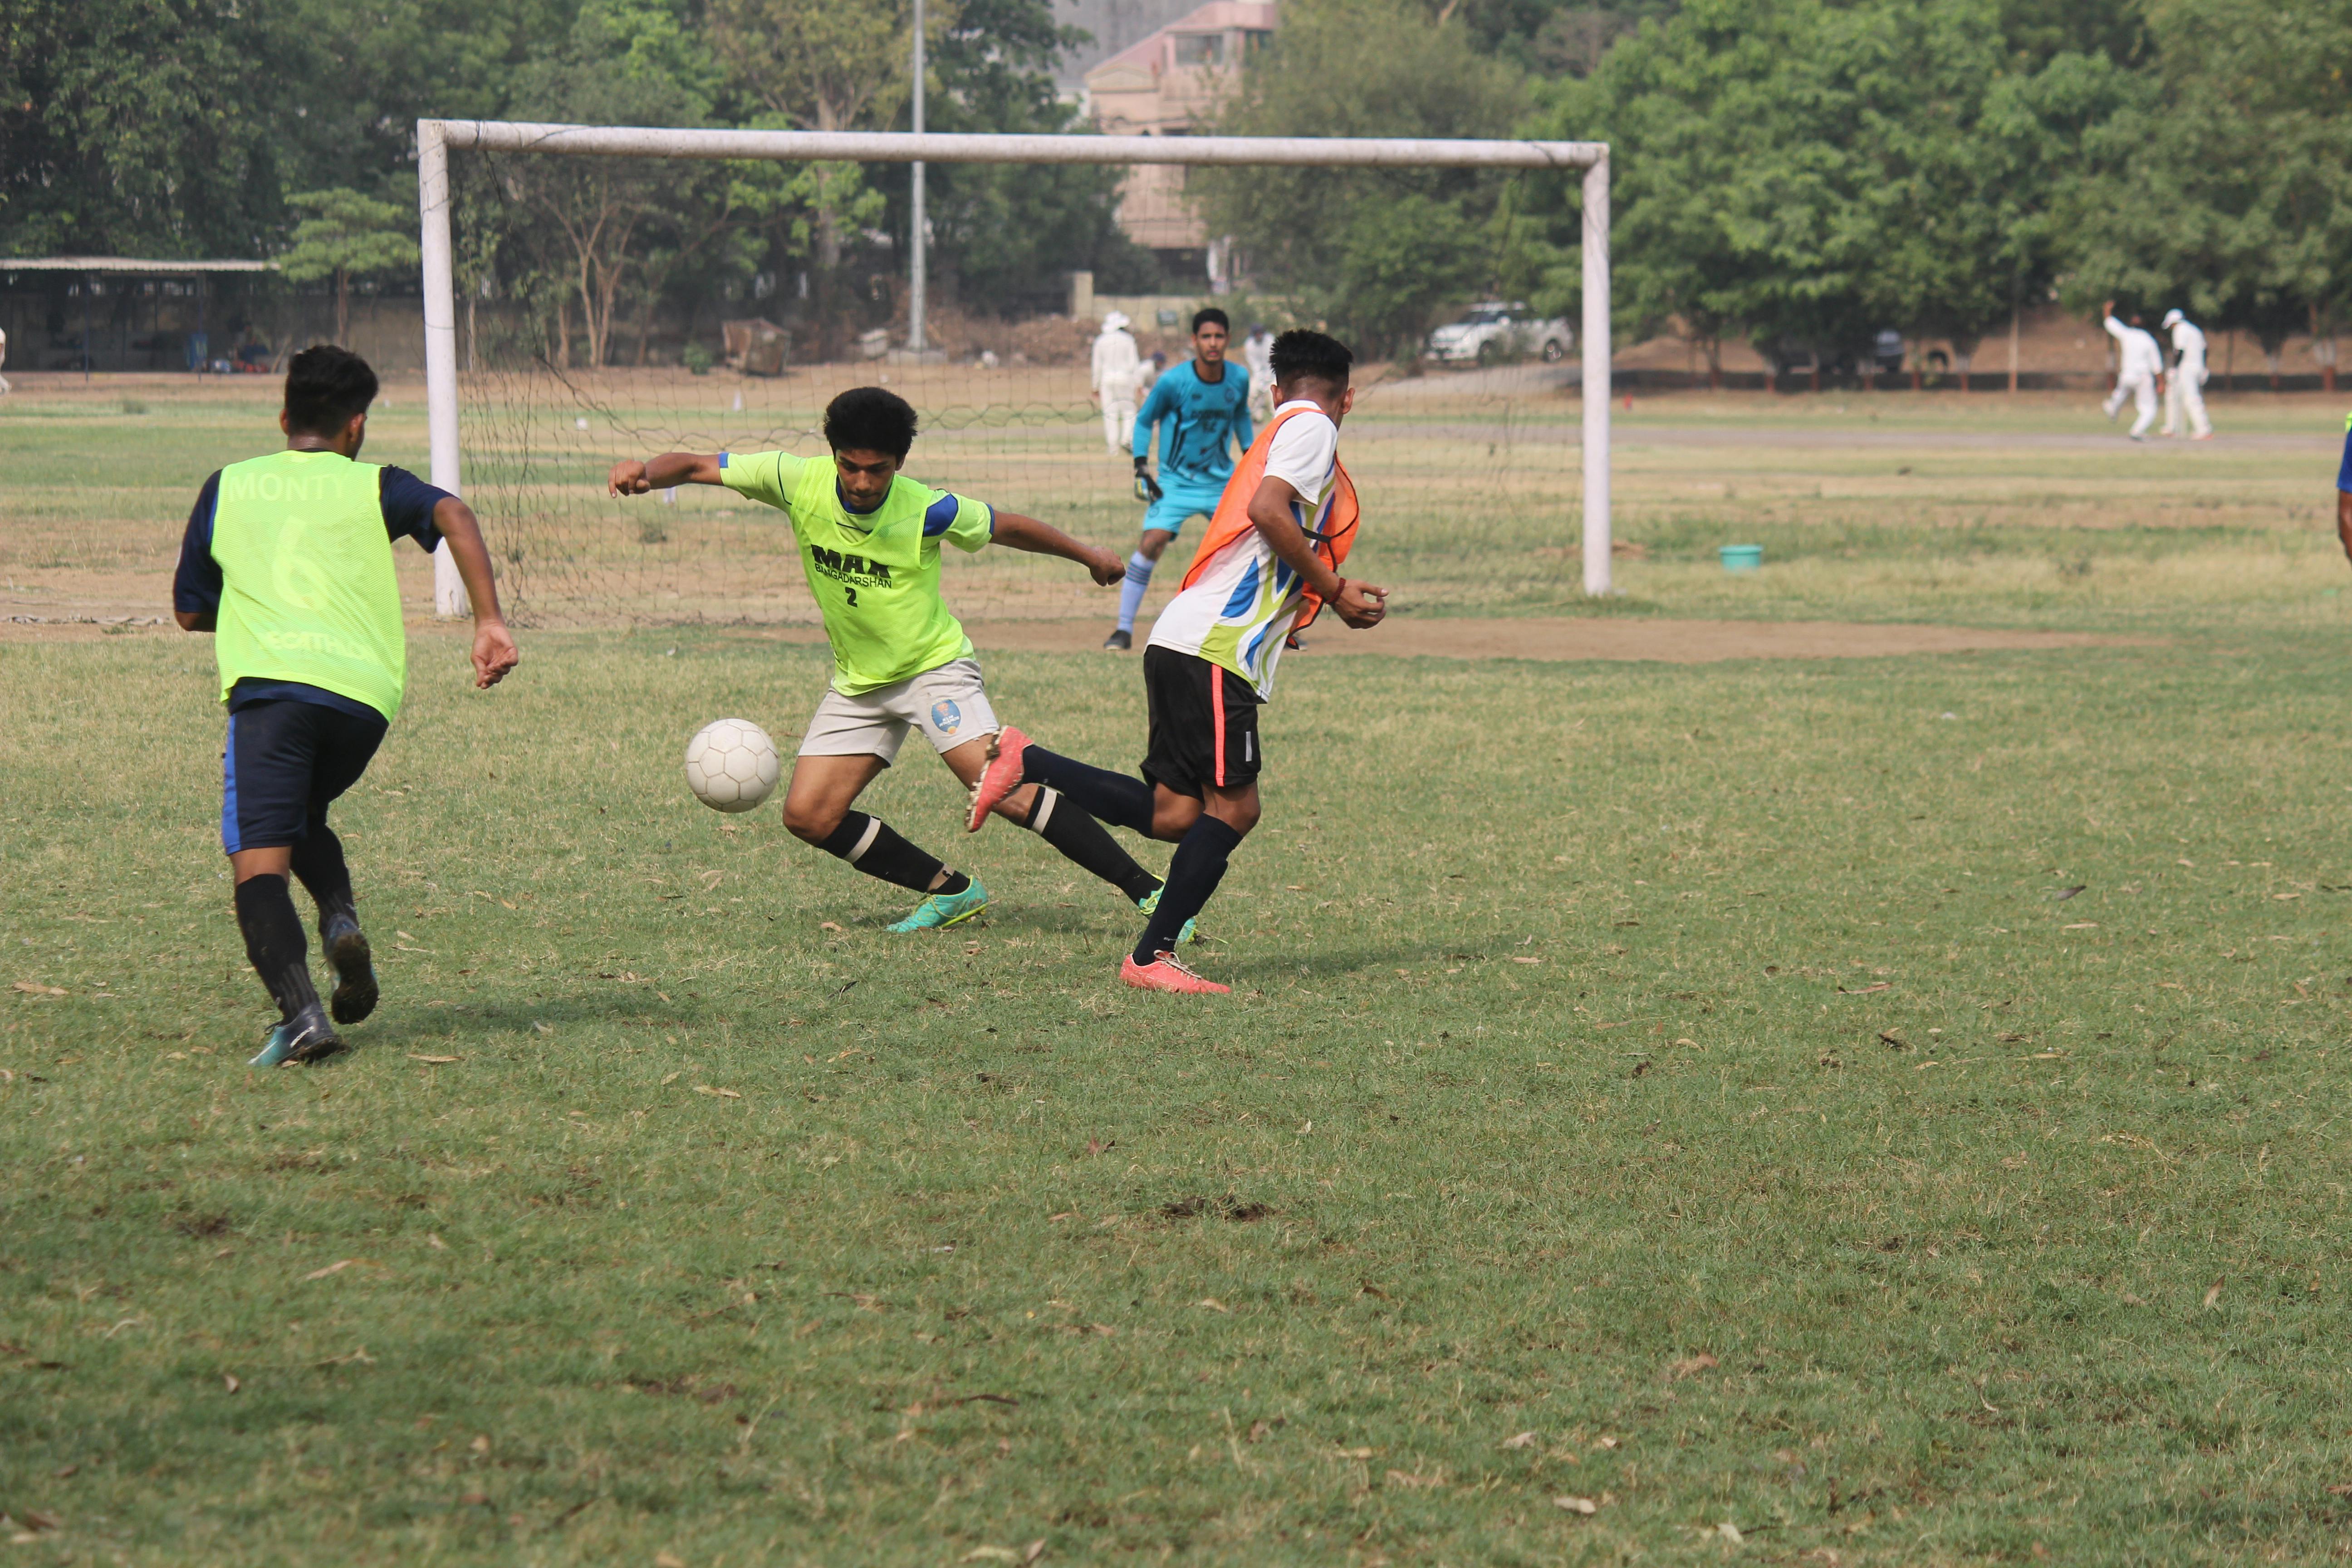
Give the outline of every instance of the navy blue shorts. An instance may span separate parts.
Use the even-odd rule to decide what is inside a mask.
[[[224,759],[224,800],[221,828],[225,851],[293,847],[316,825],[323,826],[329,805],[361,777],[389,728],[382,717],[363,717],[316,703],[292,700],[269,700],[247,703],[231,711]]]

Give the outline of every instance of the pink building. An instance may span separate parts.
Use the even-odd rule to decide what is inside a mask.
[[[1271,37],[1276,23],[1276,5],[1259,0],[1212,0],[1087,72],[1085,82],[1096,128],[1104,134],[1185,135],[1205,132],[1246,58]],[[1137,243],[1158,251],[1200,251],[1210,243],[1201,221],[1182,199],[1185,171],[1174,165],[1143,165],[1131,169],[1122,191],[1120,225]]]

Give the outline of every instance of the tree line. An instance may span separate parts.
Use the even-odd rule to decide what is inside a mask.
[[[1300,0],[1226,118],[1234,130],[1294,134],[1531,135],[1612,144],[1612,303],[1621,334],[1685,334],[1718,366],[1722,343],[1747,341],[1774,364],[1862,360],[1881,331],[1948,342],[1962,360],[2024,308],[2055,300],[2085,314],[2113,296],[2148,315],[2177,305],[2211,330],[2245,331],[2275,360],[2287,336],[2307,331],[2331,345],[2352,272],[2352,5],[2332,0],[1695,0],[1649,12],[1559,12],[1519,49],[1479,47],[1475,30],[1412,0]],[[1578,186],[1565,177],[1355,174],[1313,180],[1221,174],[1209,183],[1211,206],[1265,262],[1266,279],[1378,343],[1401,346],[1451,301],[1493,290],[1572,311],[1578,301]],[[1528,55],[1546,39],[1600,41],[1549,76]]]
[[[2309,0],[2157,0],[2130,11],[2067,6],[2021,15],[1995,0],[1696,1],[1666,26],[1644,29],[1612,50],[1602,70],[1556,99],[1549,122],[1565,132],[1610,132],[1622,148],[1614,251],[1629,322],[1679,318],[1704,342],[1737,332],[1760,347],[1848,348],[1881,326],[1949,340],[1961,356],[2024,306],[2055,299],[2085,314],[2112,295],[2155,316],[2176,305],[2211,329],[2246,331],[2273,356],[2294,331],[2331,339],[2352,270],[2352,108],[2340,61],[2352,36],[2352,8]]]
[[[2025,307],[2057,300],[2085,312],[2108,295],[2248,333],[2273,353],[2296,331],[2332,341],[2352,247],[2352,0],[1285,0],[1276,40],[1244,68],[1216,129],[1279,135],[1532,135],[1612,143],[1614,303],[1622,334],[1680,331],[1710,355],[1743,340],[1778,363],[1860,357],[1879,331],[1947,341],[1963,356]],[[910,0],[0,0],[0,253],[273,257],[343,291],[414,274],[414,120],[427,115],[653,124],[891,130],[908,122]],[[574,363],[643,359],[660,319],[725,299],[835,333],[889,318],[900,289],[908,202],[903,166],[639,163],[458,155],[460,286]],[[1384,353],[1404,352],[1449,308],[1492,292],[1573,311],[1578,289],[1576,181],[1466,171],[1201,171],[1189,188],[1212,233],[1236,237],[1255,287]],[[936,166],[929,175],[933,295],[979,313],[1049,309],[1070,269],[1092,269],[1103,293],[1191,286],[1120,234],[1116,170]],[[929,0],[929,124],[941,130],[1082,132],[1082,111],[1055,92],[1055,64],[1081,41],[1042,0]]]
[[[331,279],[340,301],[354,288],[415,286],[415,121],[421,117],[826,130],[905,128],[910,95],[912,0],[0,0],[0,255],[112,254],[167,258],[276,258],[294,280]],[[551,159],[459,153],[453,161],[458,279],[465,300],[563,363],[642,363],[659,321],[769,312],[807,320],[831,343],[890,311],[904,266],[908,178],[904,167]],[[1155,281],[1154,262],[1117,227],[1115,171],[937,167],[928,182],[935,295],[978,311],[1009,313],[1062,299],[1067,271],[1090,268],[1109,289]],[[1083,122],[1053,82],[1054,64],[1084,37],[1055,23],[1049,0],[929,0],[928,126],[940,131],[1076,132]]]

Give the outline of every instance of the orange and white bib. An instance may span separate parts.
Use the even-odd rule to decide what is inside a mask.
[[[1328,416],[1313,403],[1300,400],[1284,405],[1256,438],[1226,485],[1179,593],[1156,621],[1148,643],[1204,658],[1249,680],[1261,698],[1270,698],[1279,655],[1289,635],[1313,622],[1322,602],[1276,554],[1247,513],[1283,431],[1298,419],[1320,423],[1294,431],[1292,443],[1307,437],[1331,453],[1318,473],[1284,473],[1299,495],[1290,510],[1316,552],[1337,571],[1351,548],[1360,515],[1356,491],[1336,451],[1336,433]]]

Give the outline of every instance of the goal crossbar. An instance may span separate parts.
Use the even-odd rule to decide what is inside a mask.
[[[1581,315],[1582,573],[1585,593],[1598,596],[1611,590],[1609,146],[1600,142],[1449,139],[1194,137],[780,131],[593,126],[536,122],[425,119],[416,122],[431,475],[436,486],[461,494],[456,310],[447,153],[452,148],[571,156],[811,162],[1490,168],[1582,171]],[[446,548],[436,554],[436,613],[465,614],[464,591]]]
[[[1162,163],[1229,166],[1460,167],[1584,170],[1607,158],[1605,143],[1496,140],[1353,138],[1188,137],[984,133],[827,132],[593,126],[562,123],[441,120],[419,121],[420,142],[431,131],[448,148],[581,155],[730,160],[1118,164]]]

